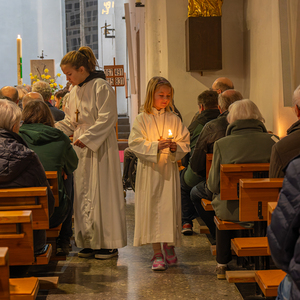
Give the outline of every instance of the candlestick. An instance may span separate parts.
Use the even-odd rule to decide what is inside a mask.
[[[18,35],[17,40],[17,69],[18,81],[18,85],[22,85],[23,80],[22,77],[22,39],[20,35]]]

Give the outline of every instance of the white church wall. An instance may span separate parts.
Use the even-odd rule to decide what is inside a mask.
[[[98,9],[99,42],[99,63],[102,68],[106,65],[113,65],[115,60],[116,65],[124,65],[124,69],[126,70],[127,61],[126,60],[126,39],[125,20],[121,18],[124,16],[124,1],[115,1],[98,0]],[[125,87],[117,87],[117,98],[118,114],[127,114],[127,100],[125,96]],[[108,36],[115,36],[115,38],[105,38],[104,29],[99,29],[105,25],[105,21],[109,25],[108,29],[116,29],[113,31],[109,31]]]

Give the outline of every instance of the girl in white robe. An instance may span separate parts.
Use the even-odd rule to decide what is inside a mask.
[[[162,77],[153,77],[148,83],[144,108],[144,112],[138,115],[134,122],[133,126],[129,139],[129,147],[135,153],[138,158],[135,189],[135,223],[134,246],[152,243],[154,253],[152,270],[165,270],[168,264],[172,264],[177,262],[177,258],[174,250],[174,246],[179,246],[181,234],[181,201],[179,172],[177,162],[181,158],[190,151],[189,144],[189,132],[178,117],[169,109],[172,107],[173,89],[169,81]],[[163,243],[163,253],[161,247],[161,243]]]
[[[118,248],[126,246],[127,242],[125,215],[125,206],[118,149],[116,135],[114,127],[117,120],[117,111],[115,95],[110,85],[103,79],[104,73],[100,71],[95,71],[97,61],[90,47],[82,47],[77,51],[72,51],[66,54],[61,62],[61,68],[73,88],[70,93],[65,119],[56,123],[56,127],[69,136],[73,134],[74,148],[79,159],[78,167],[74,174],[74,199],[75,239],[77,247],[84,248],[78,253],[78,257],[86,257],[95,256],[95,258],[104,259],[118,255]]]

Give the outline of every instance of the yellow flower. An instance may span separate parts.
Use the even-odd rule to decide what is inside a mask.
[[[53,84],[50,84],[50,87],[53,88]]]
[[[46,69],[45,68],[44,73],[48,73],[49,71],[50,70]]]
[[[43,79],[46,77],[45,74],[42,74],[41,77]]]
[[[56,87],[57,87],[57,83],[53,83],[53,86]]]
[[[51,100],[54,100],[54,95],[52,95],[51,98]]]
[[[34,75],[34,78],[37,78],[37,75]]]
[[[54,79],[51,79],[50,82],[53,83],[54,81]]]
[[[50,75],[46,75],[46,79],[48,79],[52,77]]]
[[[40,81],[38,78],[37,81]]]
[[[33,81],[33,84],[37,83],[35,82],[37,81]]]
[[[32,76],[32,73],[30,73],[29,76]]]
[[[24,86],[26,86],[25,82],[23,85]]]
[[[30,75],[30,79],[32,80],[36,77],[31,76]]]
[[[60,89],[64,88],[63,87],[63,85],[59,84]]]
[[[59,73],[57,73],[57,77],[60,77],[62,75]]]

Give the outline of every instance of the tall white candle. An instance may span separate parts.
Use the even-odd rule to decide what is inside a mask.
[[[18,81],[18,85],[22,85],[23,80],[22,77],[22,39],[20,35],[18,35],[17,40],[17,69]]]

